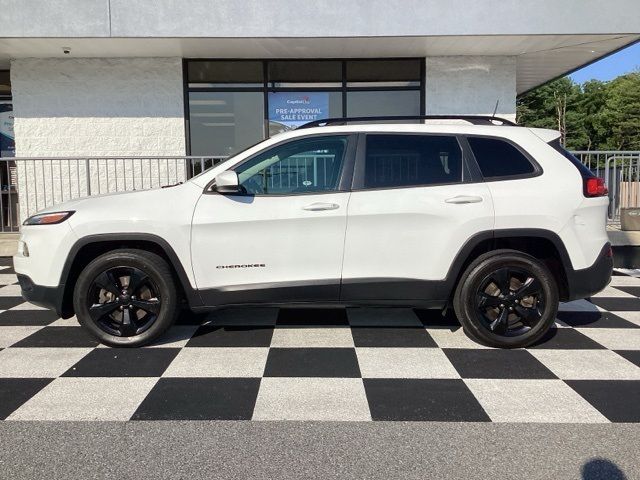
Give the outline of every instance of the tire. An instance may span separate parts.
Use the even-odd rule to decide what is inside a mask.
[[[494,251],[481,255],[468,266],[459,280],[455,291],[453,304],[455,312],[468,336],[477,342],[491,347],[508,348],[519,348],[528,346],[540,340],[554,323],[559,305],[559,294],[556,279],[543,262],[527,254],[514,250],[504,250]]]
[[[166,261],[155,253],[134,249],[119,249],[104,254],[91,261],[79,276],[74,289],[74,308],[79,322],[97,339],[104,344],[121,347],[136,347],[150,343],[164,333],[175,321],[178,311],[178,293],[172,272]]]

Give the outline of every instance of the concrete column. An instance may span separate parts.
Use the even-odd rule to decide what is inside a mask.
[[[11,64],[12,91],[15,120],[16,157],[70,157],[103,156],[136,157],[185,155],[182,61],[178,58],[160,58],[52,59],[29,58],[13,60]],[[54,161],[17,162],[21,219],[46,206],[87,194],[89,180],[91,194],[134,188],[147,188],[158,184],[184,180],[184,167],[176,162],[130,161],[92,161],[88,173],[84,162]]]
[[[511,56],[447,56],[445,57],[426,57],[426,114],[465,114],[488,115],[492,114],[498,101],[497,115],[515,121],[516,109],[516,58]]]

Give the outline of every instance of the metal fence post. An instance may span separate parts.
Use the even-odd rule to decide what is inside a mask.
[[[86,157],[85,162],[86,177],[87,189],[87,196],[91,196],[91,185],[90,164],[90,159]]]

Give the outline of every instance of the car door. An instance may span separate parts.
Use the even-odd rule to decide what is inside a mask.
[[[371,134],[362,135],[359,143],[352,195],[349,204],[341,299],[345,301],[385,300],[402,302],[416,300],[439,300],[448,293],[443,286],[453,260],[468,239],[479,232],[493,230],[494,210],[491,194],[468,164],[459,141],[455,135],[427,134]]]
[[[314,135],[283,142],[251,157],[231,169],[237,173],[243,193],[226,195],[209,191],[202,195],[195,208],[192,227],[192,263],[197,286],[206,304],[267,303],[298,301],[338,301],[348,201],[353,167],[356,137],[347,135]]]

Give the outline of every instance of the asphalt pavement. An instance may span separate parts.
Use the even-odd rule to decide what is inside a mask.
[[[73,479],[105,479],[152,478],[193,479],[244,478],[257,479],[348,478],[395,479],[467,479],[471,478],[514,479],[640,479],[640,424],[521,424],[412,422],[243,422],[218,421],[202,422],[148,421],[144,422],[0,422],[0,477],[14,480],[38,478]]]

